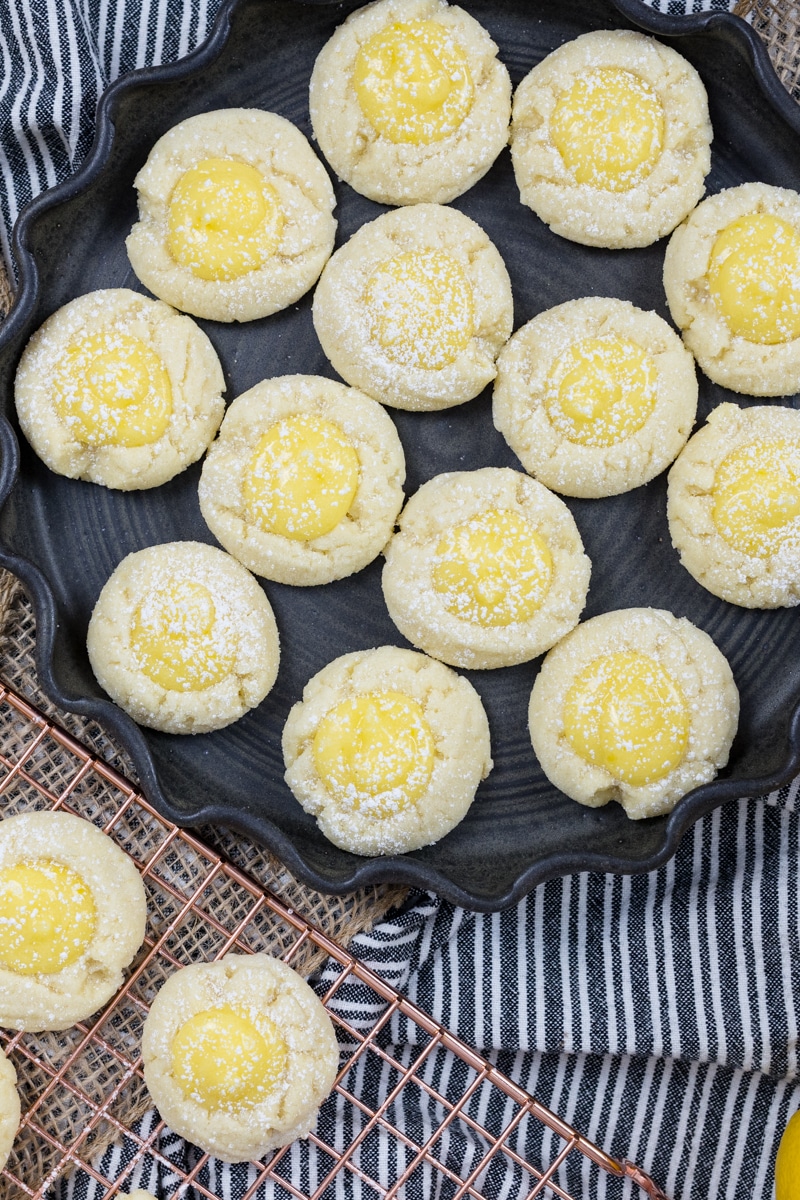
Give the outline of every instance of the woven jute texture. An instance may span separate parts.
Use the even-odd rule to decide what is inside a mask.
[[[231,832],[205,828],[197,834],[287,906],[345,947],[357,933],[371,929],[377,920],[403,901],[408,889],[386,886],[367,888],[341,896],[326,896],[301,883],[268,851]],[[65,711],[51,703],[38,684],[34,663],[35,625],[34,611],[18,579],[0,568],[0,676],[6,684],[132,783],[137,783],[134,764],[98,724]],[[72,1145],[83,1128],[85,1113],[55,1098],[57,1111],[47,1117],[53,1132],[63,1145]],[[143,818],[131,827],[129,851],[136,861],[146,861],[154,848],[153,838],[164,837],[164,826],[148,819],[142,810]],[[146,1090],[135,1078],[125,1091],[116,1119],[131,1129],[152,1105]],[[172,955],[184,962],[203,961],[209,954],[202,922],[187,927],[182,944],[170,946]],[[53,1147],[33,1136],[26,1143],[27,1177],[44,1179],[52,1167]],[[81,1057],[81,1087],[102,1096],[106,1084],[109,1064],[99,1055]],[[285,929],[283,938],[276,923],[266,920],[263,930],[250,934],[251,948],[280,956],[286,949],[291,932]],[[168,921],[174,916],[174,899],[165,895],[163,909],[151,887],[148,905],[148,930],[155,941],[160,933],[159,920]],[[58,777],[63,770],[63,752],[56,742],[47,741],[38,752],[53,760],[36,764],[41,777]],[[70,1039],[62,1034],[30,1035],[52,1065]],[[320,968],[325,956],[311,945],[292,965],[305,976]],[[6,723],[0,732],[0,753],[11,755],[15,742],[26,734],[21,716],[19,729]],[[96,1159],[120,1135],[110,1124],[93,1135],[91,1158]],[[191,853],[184,846],[174,866],[179,887],[192,875]],[[8,816],[31,806],[29,797],[4,796],[3,811]],[[224,908],[230,897],[216,895],[216,920],[233,924],[236,914]],[[104,796],[96,797],[104,820],[112,814],[103,810]],[[24,1092],[28,1076],[20,1076],[20,1088]],[[114,790],[109,784],[109,805]]]
[[[198,836],[327,935],[345,947],[357,933],[368,930],[391,909],[397,907],[407,895],[407,889],[388,885],[375,886],[338,896],[324,895],[300,882],[266,849],[237,834],[204,826],[196,831]],[[34,665],[35,625],[33,610],[21,586],[8,572],[0,570],[0,675],[8,685],[132,783],[137,786],[136,770],[127,755],[98,724],[62,710],[50,702],[38,684]]]
[[[736,14],[750,20],[754,29],[764,41],[775,69],[784,86],[794,99],[800,102],[800,4],[784,0],[739,0],[734,10]]]
[[[175,965],[211,960],[218,955],[230,929],[243,928],[236,945],[282,958],[297,942],[297,930],[276,919],[268,905],[248,917],[253,897],[222,872],[206,884],[214,854],[178,837],[147,876],[148,914],[146,943],[131,967],[137,969],[143,954],[146,958],[135,991],[149,1003]],[[271,853],[233,834],[206,829],[198,834],[290,909],[345,947],[357,932],[367,930],[408,892],[388,886],[365,889],[339,897],[325,896],[299,882]],[[63,728],[95,756],[135,783],[134,767],[99,725],[59,709],[41,692],[34,670],[35,621],[32,608],[18,580],[0,569],[0,676],[3,682]],[[84,1035],[79,1028],[62,1033],[26,1034],[25,1054],[17,1056],[18,1084],[24,1109],[37,1101],[53,1070],[67,1070],[84,1095],[101,1104],[121,1070],[119,1058],[90,1043],[76,1050]],[[170,826],[140,806],[124,807],[125,791],[99,774],[75,792],[78,811],[96,824],[114,829],[115,839],[140,866],[153,860],[169,839]],[[58,1086],[39,1106],[35,1118],[48,1137],[27,1124],[15,1144],[16,1167],[25,1179],[40,1184],[60,1162],[60,1146],[73,1146],[85,1128],[88,1109],[74,1094]],[[101,1121],[82,1150],[83,1160],[96,1162],[109,1145],[120,1140],[119,1127],[132,1129],[153,1104],[138,1073],[119,1091],[112,1111],[115,1123]],[[27,768],[56,795],[80,765],[58,741],[48,737],[40,742]],[[103,1038],[120,1040],[128,1057],[138,1054],[142,1014],[130,996],[111,1000],[103,1027]],[[24,715],[6,706],[0,729],[0,754],[12,762],[32,736]],[[32,785],[19,778],[2,796],[3,817],[41,807]],[[305,977],[319,970],[326,960],[325,951],[309,939],[293,954],[292,965]],[[166,936],[169,964],[163,956],[147,957],[146,950]],[[191,909],[180,917],[184,897],[193,899]],[[205,912],[213,912],[213,928]]]

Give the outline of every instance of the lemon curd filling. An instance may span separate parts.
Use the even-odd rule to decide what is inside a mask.
[[[632,435],[643,426],[655,407],[657,395],[657,371],[652,357],[632,340],[622,337],[585,338],[573,344],[553,365],[548,379],[545,406],[550,421],[569,441],[585,446],[608,447]]]
[[[499,627],[527,620],[541,607],[550,586],[553,570],[552,557],[546,541],[516,513],[506,510],[489,510],[446,532],[438,543],[432,577],[434,590],[441,596],[447,611],[460,618],[487,627]]]
[[[96,925],[96,909],[90,889],[75,871],[61,863],[50,860],[25,861],[0,869],[0,966],[21,975],[54,974],[78,961],[93,938]]]
[[[171,386],[169,376],[159,356],[142,339],[110,329],[86,336],[70,345],[55,366],[54,390],[56,411],[75,439],[84,445],[95,447],[109,446],[136,447],[151,444],[161,438],[167,429],[173,408]]]
[[[725,458],[716,471],[713,489],[713,520],[719,532],[736,550],[754,557],[766,557],[777,553],[789,539],[800,544],[800,448],[786,439],[754,441],[735,450]]]
[[[461,265],[449,254],[439,251],[402,253],[381,264],[366,283],[365,296],[371,336],[380,344],[390,359],[399,365],[426,370],[439,370],[451,364],[469,344],[475,330],[473,289]]]
[[[249,519],[264,531],[299,541],[316,539],[333,530],[348,513],[358,489],[360,470],[358,454],[351,442],[337,425],[318,417],[295,416],[278,421],[260,439],[246,471],[243,484],[243,494]]]
[[[420,703],[407,695],[393,690],[357,695],[339,702],[320,721],[313,739],[313,754],[316,770],[328,793],[336,799],[348,801],[356,811],[366,803],[374,814],[384,817],[400,811],[419,799],[429,786],[434,764],[434,739]]]
[[[550,120],[551,137],[565,164],[578,183],[613,192],[628,191],[651,173],[663,149],[665,124],[664,111],[659,97],[647,81],[631,70],[614,67],[603,67],[583,72],[558,96]]]
[[[360,49],[354,62],[353,83],[360,110],[376,131],[393,143],[428,144],[442,140],[457,131],[472,107],[474,91],[471,75],[465,56],[446,28],[437,22],[428,20],[393,23],[373,35]]]
[[[173,1076],[186,1096],[207,1108],[233,1110],[254,1105],[273,1092],[285,1074],[288,1061],[288,1047],[274,1023],[262,1014],[252,1014],[224,1005],[197,1013],[188,1019],[174,1036],[171,1047],[171,1061]]]
[[[213,595],[203,584],[185,580],[175,582],[147,597],[136,609],[131,628],[131,645],[142,671],[164,689],[182,692],[201,690],[216,685],[233,670],[236,649],[232,635],[219,627]]]
[[[211,158],[200,162],[181,176],[171,196],[168,217],[168,248],[173,258],[199,278],[212,281],[225,281],[235,279],[261,267],[276,253],[280,243],[285,217],[277,191],[256,168],[247,163],[231,159]]]
[[[688,744],[690,719],[687,704],[680,688],[669,672],[655,660],[643,653],[623,651],[600,656],[578,674],[569,689],[563,707],[564,734],[572,749],[585,761],[606,770],[617,779],[632,786],[642,786],[662,780],[683,761]]]
[[[711,253],[707,277],[712,298],[732,333],[754,343],[770,345],[784,343],[800,337],[800,233],[786,221],[769,213],[752,213],[733,221],[716,238]]]

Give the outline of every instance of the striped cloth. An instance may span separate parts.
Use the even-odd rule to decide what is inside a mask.
[[[797,783],[763,799],[724,806],[697,824],[666,867],[641,877],[581,874],[547,882],[513,909],[489,916],[471,913],[425,894],[413,894],[403,911],[353,943],[359,957],[591,1139],[617,1155],[636,1160],[677,1200],[770,1200],[777,1139],[800,1099],[797,1069],[797,1007],[800,1003],[800,828]],[[0,0],[0,240],[7,260],[11,228],[20,209],[32,196],[75,171],[91,145],[96,102],[105,85],[133,67],[172,61],[192,50],[208,33],[221,0]],[[559,1182],[577,1197],[631,1195],[585,1161],[564,1173]],[[236,1200],[253,1180],[250,1167],[228,1167],[211,1160],[202,1179],[217,1195]],[[452,1057],[443,1051],[429,1063],[430,1079],[440,1091],[457,1096],[462,1082]],[[310,1187],[322,1169],[313,1148],[303,1141],[292,1149],[291,1168],[297,1182]],[[387,1045],[402,1063],[414,1055],[416,1028],[397,1018],[386,1030]],[[350,1021],[369,1025],[376,1013],[350,984],[337,997]],[[461,1173],[477,1152],[467,1132],[454,1130],[447,1148],[448,1161]],[[146,1160],[130,1184],[164,1192],[170,1181],[163,1169]],[[486,1197],[513,1200],[521,1185],[510,1173],[482,1181]],[[528,1129],[526,1150],[532,1161],[550,1160],[555,1150],[550,1133]],[[424,1140],[428,1115],[416,1096],[400,1116],[416,1141]],[[333,1102],[323,1110],[321,1134],[346,1137],[347,1111]],[[673,13],[728,7],[726,0],[656,0],[655,6]],[[159,1149],[184,1169],[191,1166],[195,1150],[173,1138],[163,1140]],[[365,1100],[374,1105],[384,1096],[386,1080],[366,1074],[358,1083]],[[68,1200],[83,1200],[98,1193],[78,1175],[61,1190]],[[126,1150],[108,1151],[111,1170],[122,1165]]]

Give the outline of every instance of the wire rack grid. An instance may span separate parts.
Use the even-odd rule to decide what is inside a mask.
[[[214,960],[229,952],[278,955],[305,976],[326,965],[319,991],[337,1030],[342,1062],[333,1094],[325,1104],[333,1116],[308,1137],[315,1170],[299,1172],[290,1146],[251,1166],[242,1200],[265,1188],[273,1200],[330,1200],[359,1195],[364,1200],[399,1200],[416,1195],[481,1200],[496,1193],[499,1179],[506,1195],[574,1200],[559,1182],[570,1156],[584,1156],[600,1170],[657,1200],[667,1200],[659,1186],[634,1164],[611,1158],[334,942],[186,831],[163,820],[131,785],[13,691],[0,686],[0,792],[3,815],[45,808],[69,810],[99,826],[135,860],[148,893],[148,935],[122,989],[93,1020],[61,1033],[25,1034],[0,1031],[0,1042],[16,1068],[24,1115],[10,1158],[0,1176],[0,1193],[8,1200],[44,1197],[59,1180],[78,1167],[109,1198],[130,1187],[145,1158],[157,1166],[164,1196],[216,1199],[208,1156],[198,1152],[188,1165],[171,1153],[169,1133],[158,1119],[140,1121],[149,1106],[139,1052],[141,1028],[151,1000],[168,974],[189,962]],[[547,1165],[532,1165],[524,1149],[532,1121],[555,1134],[556,1151]],[[416,1036],[404,1063],[384,1035],[397,1015],[414,1024]],[[378,1015],[364,1028],[353,1018],[352,990],[356,988],[360,1007]],[[468,1170],[449,1147],[466,1139],[474,1147]],[[427,1120],[412,1126],[405,1120],[411,1094]],[[433,1065],[443,1055],[451,1056],[446,1087]],[[380,1075],[380,1093],[373,1096],[363,1080]],[[114,1142],[125,1149],[122,1155],[102,1154]]]

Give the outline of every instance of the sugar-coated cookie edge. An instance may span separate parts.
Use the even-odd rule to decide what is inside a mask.
[[[499,355],[493,398],[493,422],[529,473],[552,490],[571,497],[594,498],[622,493],[650,481],[672,462],[688,439],[696,415],[698,388],[693,359],[671,327],[654,312],[646,312],[625,301],[599,296],[568,301],[540,314],[516,331]],[[609,334],[630,338],[649,353],[657,371],[656,405],[642,427],[633,434],[609,447],[584,446],[568,440],[550,421],[544,402],[550,368],[574,341]]]
[[[546,657],[534,683],[529,705],[529,730],[535,754],[547,778],[568,796],[589,807],[600,807],[612,800],[618,800],[632,820],[668,813],[683,795],[713,778],[726,763],[738,721],[739,695],[728,663],[711,638],[685,618],[677,618],[663,609],[637,608],[604,613],[577,626]],[[565,741],[561,716],[564,699],[574,677],[598,655],[624,650],[647,649],[674,675],[684,692],[690,716],[689,744],[684,760],[662,780],[637,787],[615,779],[607,770],[584,761]]]
[[[404,853],[438,841],[463,819],[474,798],[477,787],[492,769],[489,725],[482,703],[473,686],[450,668],[424,654],[394,646],[385,646],[370,650],[351,652],[330,662],[310,680],[287,718],[282,739],[287,784],[304,809],[315,816],[323,834],[340,848],[365,856]],[[389,816],[375,817],[349,813],[327,792],[314,764],[313,737],[321,719],[339,701],[375,690],[403,691],[420,703],[436,745],[433,773],[426,793],[416,802]]]
[[[0,1026],[29,1031],[62,1030],[92,1015],[116,993],[123,981],[123,974],[144,939],[146,923],[146,900],[142,880],[131,859],[114,841],[91,823],[70,813],[42,811],[17,814],[0,821],[0,868],[10,863],[48,857],[74,870],[90,888],[97,913],[97,929],[81,958],[56,974],[23,976],[0,967]]]
[[[307,1135],[316,1118],[319,1107],[332,1089],[338,1068],[338,1047],[331,1019],[309,985],[293,969],[279,959],[263,953],[251,955],[229,954],[215,962],[188,965],[170,975],[154,998],[141,1035],[145,1082],[161,1116],[176,1133],[225,1162],[255,1161],[274,1149]],[[171,1077],[170,1049],[173,1037],[189,1017],[212,1007],[249,1001],[264,1007],[288,1045],[290,1078],[284,1080],[278,1097],[273,1093],[238,1114],[211,1113],[196,1101],[186,1097]]]
[[[647,246],[673,230],[701,198],[710,166],[711,129],[706,91],[695,68],[675,50],[641,33],[628,30],[599,30],[580,35],[547,55],[520,83],[514,95],[511,132],[511,155],[521,199],[558,235],[588,246],[627,248]],[[664,150],[649,176],[626,192],[606,192],[590,185],[576,183],[548,135],[548,117],[554,106],[554,90],[563,87],[566,77],[584,68],[612,66],[630,67],[631,63],[662,99],[666,125]]]
[[[732,333],[709,293],[706,276],[714,243],[718,234],[731,222],[751,212],[766,212],[784,219],[800,233],[800,194],[792,190],[756,182],[729,188],[705,199],[672,234],[665,253],[663,282],[670,313],[702,371],[713,381],[737,393],[759,397],[785,396],[800,391],[800,338],[773,345],[755,343]]]

